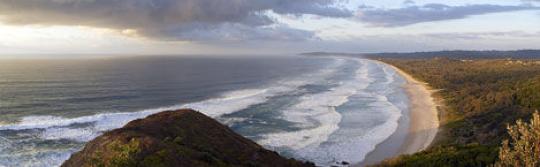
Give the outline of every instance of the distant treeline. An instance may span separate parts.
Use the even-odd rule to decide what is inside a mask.
[[[506,127],[519,119],[528,119],[534,111],[540,109],[540,59],[518,60],[494,59],[477,59],[471,60],[443,58],[386,58],[377,57],[382,61],[393,65],[412,75],[417,79],[427,82],[432,87],[439,90],[437,94],[444,99],[447,107],[443,108],[441,129],[438,140],[432,148],[417,154],[399,157],[385,162],[380,166],[490,166],[497,160],[499,147],[503,139],[508,139]],[[484,54],[488,52],[462,52],[463,56],[467,53],[481,53],[487,57],[495,57]],[[535,53],[524,51],[516,51],[513,53]],[[512,52],[495,52],[501,55]],[[427,54],[414,57],[421,57],[434,54]]]
[[[301,55],[314,56],[326,56],[331,55],[346,56],[355,57],[378,58],[395,58],[400,59],[405,58],[409,59],[414,58],[435,58],[437,57],[442,58],[465,59],[503,59],[507,58],[518,59],[535,59],[540,58],[540,50],[526,50],[504,51],[473,51],[456,50],[452,51],[445,51],[423,52],[397,53],[342,53],[320,52],[304,53]]]
[[[502,58],[525,59],[531,59],[540,58],[540,50],[518,50],[516,51],[448,51],[426,52],[402,53],[385,53],[371,54],[367,54],[367,56],[372,57],[397,58],[432,58],[439,57],[459,59],[491,59],[495,58],[499,59]]]

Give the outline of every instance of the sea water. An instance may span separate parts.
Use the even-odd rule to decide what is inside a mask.
[[[401,87],[405,81],[391,68],[375,61],[357,58],[329,57],[301,57],[297,56],[281,57],[235,58],[203,57],[156,57],[144,57],[79,60],[0,60],[0,166],[58,166],[74,152],[78,151],[89,141],[106,131],[121,127],[130,121],[163,111],[184,108],[196,109],[230,127],[236,132],[286,156],[314,162],[322,166],[337,165],[344,161],[351,163],[361,162],[367,154],[396,131],[400,119],[407,113],[408,99]]]

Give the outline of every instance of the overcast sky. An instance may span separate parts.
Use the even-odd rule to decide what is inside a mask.
[[[0,0],[0,57],[21,54],[195,54],[290,54],[315,51],[352,52],[400,52],[461,49],[468,50],[493,50],[540,49],[540,0],[458,0],[446,1],[422,0],[266,0]]]

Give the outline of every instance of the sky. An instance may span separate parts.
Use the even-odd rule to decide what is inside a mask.
[[[152,55],[163,54],[196,55],[200,54],[213,55],[279,55],[318,51],[337,52],[402,52],[448,50],[497,50],[540,49],[540,0],[450,0],[446,1],[424,0],[233,0],[0,0],[0,58],[39,54],[50,55],[92,55],[99,54],[122,55]]]

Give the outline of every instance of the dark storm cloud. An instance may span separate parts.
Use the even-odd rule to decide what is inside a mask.
[[[373,26],[388,27],[394,27],[405,26],[419,23],[457,19],[462,19],[472,15],[477,15],[502,12],[526,10],[538,10],[540,8],[532,6],[507,6],[483,4],[459,6],[450,6],[442,4],[427,4],[422,6],[412,5],[408,2],[409,6],[402,8],[390,9],[372,8],[374,7],[364,6],[360,7],[357,18],[361,21]]]
[[[187,39],[196,40],[200,37],[206,39],[209,35],[204,32],[223,37],[241,39],[268,38],[275,39],[289,39],[310,38],[312,33],[294,29],[285,26],[269,27],[277,22],[263,12],[270,11],[280,14],[299,15],[310,14],[328,17],[348,17],[352,16],[351,12],[334,6],[338,0],[0,0],[0,18],[4,23],[25,25],[26,24],[55,25],[79,25],[120,29],[132,29],[137,31],[140,35],[175,40],[183,40]]]

